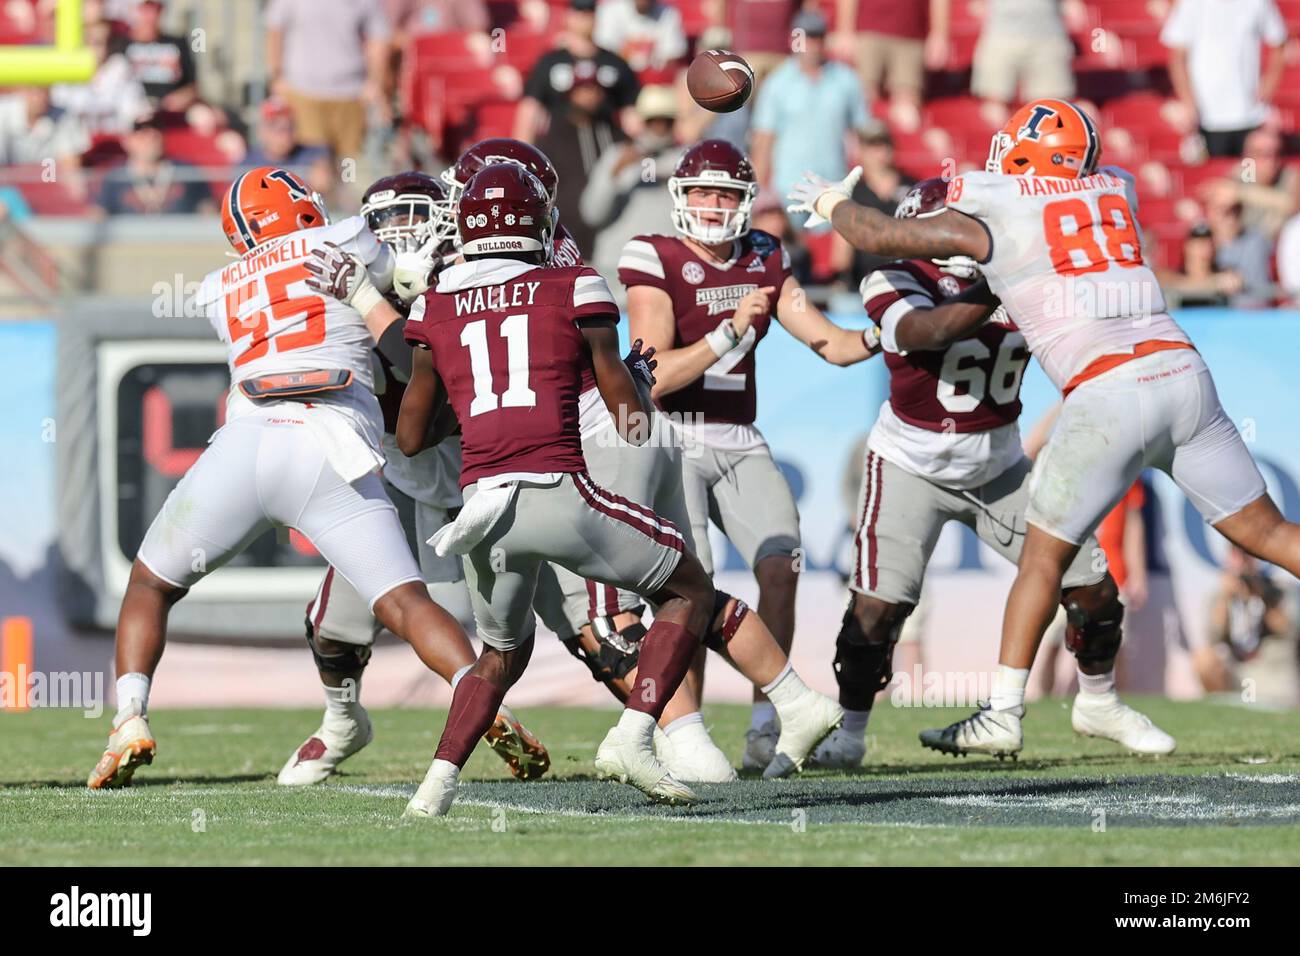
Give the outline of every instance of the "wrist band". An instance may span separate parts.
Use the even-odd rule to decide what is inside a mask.
[[[363,318],[377,305],[383,300],[383,296],[369,279],[364,277],[360,286],[350,299],[350,304]]]
[[[820,195],[815,202],[814,207],[817,214],[829,221],[833,213],[834,208],[849,198],[836,190],[827,190]]]
[[[723,319],[715,329],[705,335],[705,339],[716,356],[720,358],[736,346],[739,340],[730,319]]]
[[[876,352],[881,346],[881,332],[879,328],[873,324],[864,329],[862,333],[863,342],[869,352]]]

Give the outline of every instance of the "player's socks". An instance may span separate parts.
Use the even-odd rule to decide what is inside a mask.
[[[676,719],[663,728],[665,734],[670,736],[680,731],[693,725],[703,725],[703,714],[697,711],[683,716]]]
[[[1008,711],[1023,706],[1029,673],[1028,669],[1011,667],[1007,665],[1000,665],[995,677],[990,702],[991,709],[999,711]]]
[[[480,677],[470,674],[461,679],[454,694],[448,718],[435,755],[436,760],[447,760],[459,767],[463,766],[479,740],[493,724],[505,694],[505,690]]]
[[[1092,675],[1085,674],[1080,670],[1078,674],[1078,685],[1080,694],[1099,695],[1109,694],[1115,692],[1115,681],[1113,669],[1102,674]]]
[[[860,736],[865,735],[871,713],[871,710],[859,711],[846,709],[842,728],[845,732],[855,734]]]
[[[116,692],[118,707],[114,720],[115,727],[127,718],[134,715],[146,716],[151,679],[142,673],[132,672],[120,676],[116,682]]]
[[[450,681],[451,688],[454,692],[461,679],[473,669],[473,663],[464,666],[456,671],[453,675]]]
[[[777,716],[775,706],[769,701],[757,701],[752,704],[751,713],[750,730],[761,731],[766,724],[774,722]]]
[[[326,702],[324,724],[328,726],[333,725],[340,725],[350,728],[359,721],[364,712],[359,700],[360,692],[360,678],[346,681],[346,686],[338,687],[323,685]]]
[[[638,660],[636,683],[627,701],[626,708],[651,716],[653,724],[657,722],[687,672],[699,645],[699,641],[680,625],[668,621],[656,620],[643,638]]]

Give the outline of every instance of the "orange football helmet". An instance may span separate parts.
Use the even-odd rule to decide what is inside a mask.
[[[1057,99],[1039,99],[1024,105],[1012,115],[1002,130],[993,135],[986,171],[1010,175],[1031,175],[1067,178],[1079,178],[1095,172],[1101,151],[1100,139],[1095,124],[1081,109],[1069,101]]]
[[[252,169],[240,175],[229,188],[222,202],[222,222],[223,230],[234,249],[242,255],[264,242],[303,229],[328,225],[329,221],[323,198],[307,186],[300,177],[284,169],[267,166]]]

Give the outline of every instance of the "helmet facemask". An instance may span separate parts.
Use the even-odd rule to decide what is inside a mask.
[[[667,183],[673,205],[672,218],[674,227],[679,233],[709,246],[736,240],[749,232],[752,206],[757,195],[757,183],[734,179],[724,172],[705,169],[700,175],[691,177],[670,177]],[[687,203],[689,190],[697,187],[726,189],[740,193],[741,198],[736,208],[732,209],[719,206],[692,206]],[[721,214],[721,223],[706,223],[701,220],[700,213]]]
[[[401,193],[381,200],[364,203],[361,212],[376,237],[394,248],[396,252],[415,251],[432,241],[435,249],[456,240],[456,229],[449,200],[436,200],[420,193]]]

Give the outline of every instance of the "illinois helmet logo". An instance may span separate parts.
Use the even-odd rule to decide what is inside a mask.
[[[1030,115],[1019,129],[1017,133],[1017,139],[1035,141],[1040,138],[1040,127],[1044,120],[1056,114],[1056,110],[1043,104],[1034,104]]]

